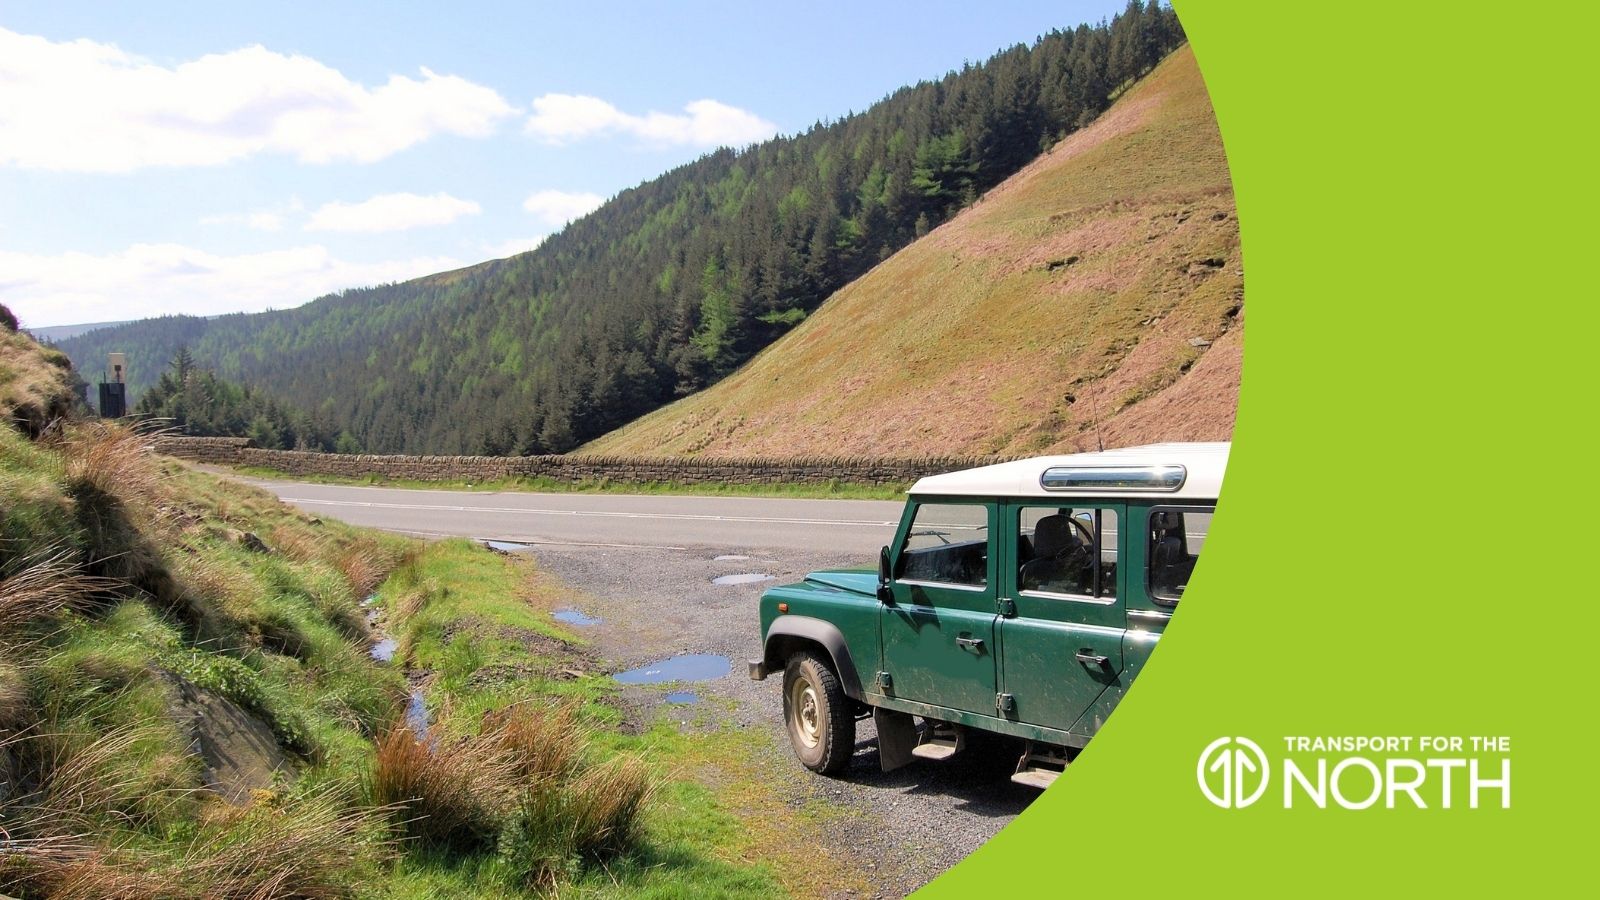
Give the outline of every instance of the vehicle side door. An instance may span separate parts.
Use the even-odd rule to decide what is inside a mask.
[[[1127,511],[1121,502],[1020,500],[1007,503],[1002,512],[1007,551],[1001,577],[1009,604],[997,627],[1002,661],[1001,691],[1009,696],[1011,711],[1007,717],[1023,723],[1070,732],[1106,690],[1120,687],[1126,620],[1122,603],[1125,575],[1119,563],[1121,526]],[[1087,734],[1098,728],[1098,723],[1090,723]]]
[[[1082,716],[1074,730],[1090,735],[1106,720],[1149,660],[1188,585],[1210,528],[1214,505],[1203,503],[1129,504],[1120,563],[1126,571],[1124,597],[1127,625],[1123,645],[1123,670],[1117,684],[1108,687]]]
[[[1139,531],[1130,528],[1129,551],[1139,553],[1130,570],[1127,610],[1129,638],[1125,646],[1129,679],[1137,675],[1175,611],[1194,572],[1211,525],[1215,507],[1205,503],[1189,504],[1153,504],[1130,510],[1130,520]]]
[[[881,604],[882,673],[888,675],[887,695],[943,708],[988,714],[994,713],[997,676],[994,648],[996,611],[994,533],[995,503],[969,498],[912,498],[891,555],[893,603]]]

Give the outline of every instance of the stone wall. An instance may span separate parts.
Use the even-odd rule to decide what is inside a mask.
[[[154,446],[157,452],[183,459],[204,463],[222,465],[238,465],[240,453],[251,445],[250,438],[212,437],[192,437],[169,435],[155,437]]]
[[[432,481],[483,481],[522,477],[541,477],[570,482],[584,481],[767,484],[840,482],[884,485],[907,484],[923,476],[1004,461],[987,457],[932,457],[916,459],[884,459],[853,457],[826,459],[700,459],[565,455],[514,457],[347,455],[261,449],[249,446],[249,439],[168,437],[157,441],[156,450],[175,457],[214,464],[267,468],[291,475],[322,475]]]

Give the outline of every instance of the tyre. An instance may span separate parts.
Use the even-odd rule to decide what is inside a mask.
[[[791,656],[785,669],[783,687],[785,721],[791,744],[797,757],[808,769],[822,774],[835,775],[846,767],[854,750],[855,736],[855,719],[851,713],[850,702],[828,661],[815,652],[803,651]]]

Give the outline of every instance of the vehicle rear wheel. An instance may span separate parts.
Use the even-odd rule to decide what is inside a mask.
[[[784,715],[791,744],[797,757],[807,768],[822,774],[836,774],[845,768],[854,750],[855,724],[849,701],[829,663],[813,651],[803,651],[790,656],[784,675]]]

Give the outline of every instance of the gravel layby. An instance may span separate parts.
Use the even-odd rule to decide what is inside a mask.
[[[879,896],[902,896],[929,882],[978,847],[1020,813],[1039,792],[1009,782],[1021,744],[999,736],[973,735],[964,753],[943,762],[919,760],[891,774],[879,771],[872,720],[858,722],[856,756],[839,779],[807,774],[791,754],[782,720],[780,679],[754,682],[747,677],[745,662],[760,654],[758,598],[767,586],[799,580],[810,570],[870,565],[874,548],[864,547],[860,556],[841,558],[724,547],[697,547],[685,550],[543,545],[531,548],[542,569],[575,590],[580,612],[604,619],[601,625],[578,629],[594,642],[595,651],[609,671],[622,671],[679,654],[715,654],[729,657],[734,667],[728,675],[710,681],[626,688],[626,705],[644,724],[685,709],[694,716],[715,715],[738,727],[759,729],[771,737],[766,766],[800,772],[803,777],[776,779],[793,807],[819,803],[842,807],[845,814],[831,817],[826,839],[835,853],[858,861],[863,878]],[[746,573],[769,573],[776,580],[733,585],[713,585],[713,577]],[[703,699],[696,707],[669,707],[663,699],[669,690],[693,690]],[[725,554],[749,558],[716,560]]]

